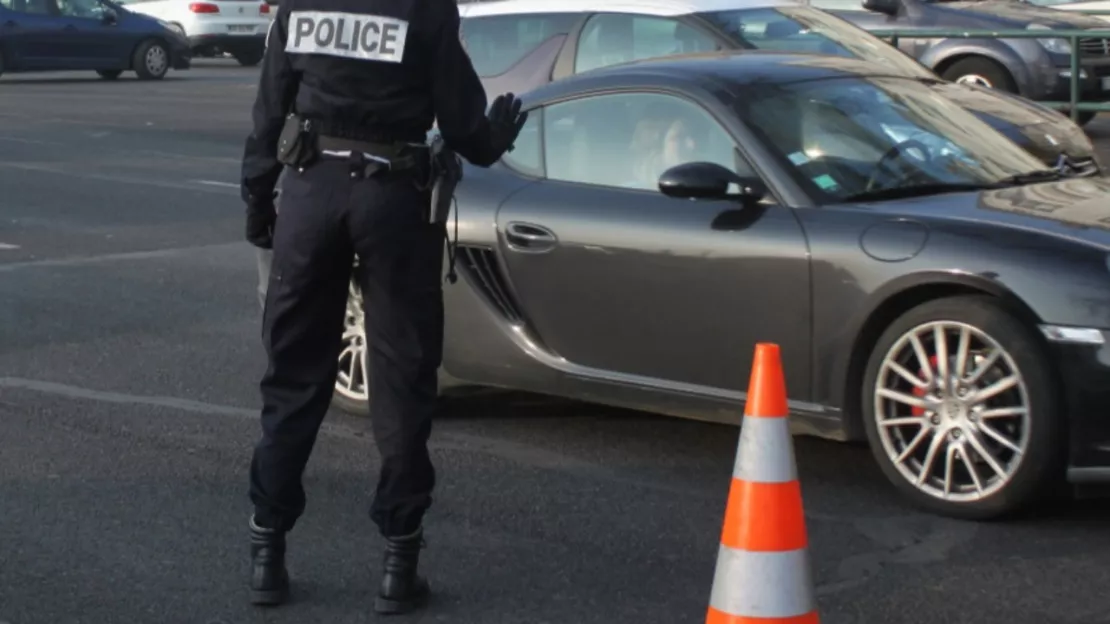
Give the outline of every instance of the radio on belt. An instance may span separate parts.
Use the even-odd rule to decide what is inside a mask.
[[[294,11],[290,12],[290,36],[284,49],[288,52],[306,54],[319,54],[363,60],[374,60],[401,63],[408,29],[407,21],[381,16],[328,11]]]

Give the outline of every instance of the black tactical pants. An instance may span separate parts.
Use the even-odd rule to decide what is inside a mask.
[[[370,407],[373,431],[383,464],[369,515],[385,536],[408,535],[418,528],[429,505],[436,477],[427,448],[437,393],[437,372],[442,356],[443,322],[442,275],[445,227],[426,224],[421,216],[430,199],[429,192],[416,189],[411,172],[384,172],[367,179],[352,178],[350,165],[342,160],[323,160],[300,172],[286,171],[282,185],[281,208],[274,235],[273,256],[263,315],[263,339],[270,361],[260,385],[263,399],[262,436],[255,448],[250,474],[250,495],[259,525],[290,530],[304,510],[306,499],[301,478],[333,394],[354,252],[359,255],[359,277],[365,301]]]

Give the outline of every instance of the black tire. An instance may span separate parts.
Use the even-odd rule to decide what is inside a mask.
[[[905,497],[921,508],[943,516],[973,520],[998,519],[1021,511],[1050,492],[1050,487],[1064,478],[1066,455],[1065,423],[1062,416],[1060,388],[1041,337],[1030,327],[1008,311],[994,298],[984,295],[950,297],[927,302],[912,309],[893,322],[882,335],[872,351],[864,377],[862,396],[864,424],[871,449],[883,473]],[[901,472],[884,447],[876,417],[876,399],[882,362],[901,337],[922,324],[937,321],[960,323],[977,329],[992,339],[1006,352],[1024,382],[1026,406],[1029,412],[1027,447],[1009,481],[998,490],[977,500],[962,502],[945,501],[920,489]],[[919,430],[908,424],[902,431],[910,437]],[[936,357],[931,342],[924,345],[929,356]],[[927,437],[919,448],[925,449],[933,437]],[[942,466],[943,455],[938,455],[934,466]],[[939,423],[944,426],[946,417],[938,415]],[[1020,391],[1011,388],[998,396]],[[981,475],[987,474],[982,467],[976,471]],[[948,360],[955,350],[952,346]]]
[[[345,413],[357,416],[369,416],[369,401],[357,401],[340,394],[336,391],[333,396],[332,405]]]
[[[154,39],[142,41],[137,47],[132,57],[132,67],[141,80],[162,80],[168,72],[171,64],[171,57],[168,47],[161,41]],[[160,55],[164,62],[157,64],[151,61],[151,55]]]
[[[980,77],[989,84],[984,86],[1017,94],[1018,87],[1010,72],[1001,64],[991,59],[984,57],[974,56],[961,59],[944,69],[940,74],[943,79],[953,82],[957,82],[964,78],[974,76]]]
[[[106,80],[115,80],[119,78],[122,74],[122,70],[97,70],[97,74],[102,78]]]
[[[245,51],[240,51],[233,54],[234,57],[241,66],[249,67],[254,66],[260,63],[264,56],[264,49],[257,49],[259,50]]]

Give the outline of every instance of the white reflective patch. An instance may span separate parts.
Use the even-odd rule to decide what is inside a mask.
[[[729,615],[756,620],[764,617],[768,620],[794,618],[810,613],[816,606],[809,556],[806,549],[783,552],[759,552],[734,550],[722,545],[719,550],[709,605]]]
[[[353,13],[318,11],[292,11],[289,20],[289,30],[285,50],[290,53],[309,54],[322,54],[351,59],[402,63],[408,25],[407,21],[381,16]]]

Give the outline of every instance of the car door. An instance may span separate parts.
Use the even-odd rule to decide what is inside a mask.
[[[742,391],[748,382],[752,352],[757,341],[773,341],[782,345],[790,386],[800,394],[809,386],[810,312],[806,242],[792,210],[767,203],[745,209],[731,202],[682,200],[662,195],[657,188],[658,175],[671,164],[707,160],[754,177],[751,167],[737,152],[728,132],[702,105],[670,93],[625,91],[587,96],[546,106],[541,113],[544,143],[544,178],[515,194],[500,207],[496,220],[500,249],[510,284],[530,328],[544,348],[573,366],[621,375],[637,384],[663,386],[670,384]]]
[[[117,23],[118,16],[114,10],[102,4],[97,0],[54,0],[57,6],[58,12],[57,20],[62,30],[58,43],[63,51],[67,65],[75,69],[114,69],[123,67],[123,61],[129,57],[120,44],[130,36],[121,33]]]
[[[4,55],[3,63],[8,69],[17,70],[51,69],[61,63],[57,40],[61,33],[61,26],[54,18],[49,0],[0,0],[0,47]]]

